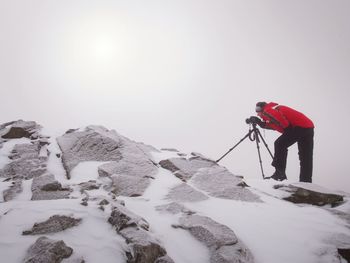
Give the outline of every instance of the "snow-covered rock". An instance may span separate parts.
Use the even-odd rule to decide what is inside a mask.
[[[53,215],[55,216],[52,216],[47,220],[43,222],[37,223],[34,224],[31,230],[27,230],[23,231],[22,235],[37,235],[53,233],[59,232],[64,230],[78,225],[81,221],[81,219],[78,219],[67,216],[57,215]]]
[[[60,262],[65,258],[70,257],[73,252],[73,249],[67,246],[62,240],[58,241],[50,239],[46,237],[40,237],[28,250],[27,254],[24,260],[25,263],[56,263]]]
[[[32,262],[55,262],[76,263],[90,262],[189,263],[229,262],[290,263],[343,263],[349,258],[350,240],[350,212],[349,195],[334,192],[309,184],[255,180],[247,181],[199,153],[188,154],[169,148],[160,151],[151,146],[130,140],[114,131],[98,126],[70,130],[56,139],[42,135],[40,126],[34,122],[15,121],[0,125],[0,236],[0,260],[9,263]],[[297,204],[287,201],[291,197]]]
[[[72,190],[70,188],[66,188],[62,187],[62,184],[58,182],[52,174],[45,174],[41,176],[34,178],[32,184],[31,188],[32,194],[32,200],[49,200],[58,199],[69,198],[69,194],[70,194]]]
[[[186,215],[181,217],[177,226],[190,231],[190,233],[200,241],[204,243],[210,248],[211,254],[210,262],[226,263],[233,262],[240,262],[245,263],[254,262],[253,256],[249,250],[239,241],[235,234],[231,229],[224,225],[220,224],[216,222],[210,218],[202,216],[196,215]]]

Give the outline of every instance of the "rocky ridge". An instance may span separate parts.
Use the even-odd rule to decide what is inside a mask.
[[[248,263],[258,261],[250,249],[230,227],[187,207],[187,204],[193,204],[213,198],[256,204],[260,204],[264,202],[256,192],[248,187],[242,177],[236,176],[214,161],[195,153],[189,155],[181,153],[174,149],[162,149],[173,154],[171,158],[156,160],[151,153],[160,151],[150,146],[135,142],[113,131],[100,126],[89,126],[83,129],[72,129],[56,139],[60,152],[50,152],[50,144],[56,143],[54,139],[41,133],[41,126],[36,123],[19,120],[0,125],[0,152],[6,143],[13,143],[13,147],[7,157],[7,161],[0,170],[0,178],[7,187],[2,192],[4,204],[15,205],[7,210],[1,210],[0,227],[4,228],[7,217],[15,210],[18,198],[29,192],[31,197],[26,200],[28,207],[33,202],[47,201],[56,202],[80,202],[82,211],[90,211],[98,209],[105,221],[114,231],[113,235],[120,237],[123,243],[120,248],[124,262],[136,263],[159,262],[175,262],[157,234],[152,230],[153,226],[141,215],[135,214],[125,201],[140,200],[157,176],[160,170],[165,171],[178,183],[169,189],[162,199],[162,205],[155,206],[156,211],[167,216],[174,215],[178,223],[170,224],[172,228],[186,231],[209,250],[208,262],[222,263],[235,262]],[[20,262],[90,262],[82,254],[74,255],[74,251],[79,249],[63,240],[57,240],[54,235],[64,236],[67,231],[77,231],[87,218],[81,218],[74,211],[68,214],[53,214],[39,222],[33,222],[24,218],[22,224],[27,224],[26,228],[20,229],[22,235],[37,236],[32,244],[27,243],[27,248]],[[288,194],[283,200],[303,205],[323,206],[327,209],[340,205],[345,201],[344,196],[332,193],[324,193],[311,190],[301,185],[279,185],[275,188]],[[85,162],[99,162],[95,179],[74,178],[74,170]],[[338,242],[333,243],[338,252],[333,255],[334,262],[340,262],[348,257],[350,246],[350,238],[346,235]],[[55,171],[49,168],[53,162],[60,163],[65,174],[65,179],[59,178]],[[348,219],[349,214],[333,212],[336,216]],[[20,139],[26,142],[15,143]],[[25,188],[30,183],[30,189]]]

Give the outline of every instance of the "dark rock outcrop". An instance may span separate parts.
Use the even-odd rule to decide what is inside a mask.
[[[286,191],[291,195],[282,199],[295,203],[299,204],[301,203],[314,205],[318,206],[331,205],[332,208],[343,203],[343,196],[333,193],[327,193],[326,189],[322,189],[325,191],[319,191],[310,187],[307,183],[299,183],[299,184],[284,186],[286,185],[276,185],[275,188]]]
[[[37,223],[34,224],[31,230],[27,230],[22,233],[24,235],[35,235],[53,233],[64,231],[66,229],[71,228],[80,224],[82,219],[78,219],[71,217],[67,216],[56,215],[52,216],[47,220],[43,222]]]
[[[67,258],[71,256],[73,252],[73,249],[67,246],[62,240],[58,241],[50,239],[46,237],[40,237],[28,250],[23,263],[57,263],[61,262],[65,258]]]
[[[149,225],[147,221],[141,217],[133,213],[121,205],[116,205],[113,209],[111,215],[108,220],[109,223],[114,226],[117,232],[119,232],[123,229],[129,227],[141,228],[147,230],[149,229]]]
[[[173,227],[179,227],[187,230],[197,239],[208,247],[211,253],[210,262],[221,263],[229,263],[234,262],[249,263],[254,262],[254,258],[251,252],[238,239],[235,234],[231,229],[224,225],[218,223],[211,219],[207,217],[196,215],[185,215],[180,218],[179,225]]]
[[[126,240],[129,245],[131,251],[126,253],[127,259],[127,263],[137,263],[154,262],[158,259],[163,257],[167,254],[165,249],[160,245],[158,241],[151,236],[148,232],[142,229],[136,229],[128,227],[120,231],[120,233]]]
[[[19,120],[14,122],[8,123],[7,124],[4,128],[10,125],[12,126],[9,129],[6,133],[6,134],[2,135],[2,138],[7,139],[12,139],[23,138],[23,137],[27,138],[36,139],[39,137],[39,133],[41,128],[36,122],[32,121],[25,121]]]
[[[338,248],[338,253],[348,262],[350,262],[350,248]]]

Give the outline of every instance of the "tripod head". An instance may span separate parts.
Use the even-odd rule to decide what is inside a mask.
[[[260,118],[256,117],[257,116],[252,116],[246,119],[246,123],[250,125],[248,133],[237,143],[231,148],[221,157],[217,160],[216,159],[216,164],[234,149],[243,141],[248,137],[251,141],[255,141],[256,143],[258,154],[261,171],[262,173],[262,177],[265,179],[260,151],[260,147],[259,144],[261,140],[263,142],[271,157],[273,160],[273,155],[269,149],[267,144],[261,134],[259,128],[258,130],[257,125],[261,126],[263,123]]]

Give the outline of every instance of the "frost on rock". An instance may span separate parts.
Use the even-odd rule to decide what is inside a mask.
[[[122,157],[120,151],[121,141],[116,138],[106,135],[106,132],[102,134],[92,128],[86,128],[85,131],[76,131],[64,134],[63,136],[57,138],[57,141],[61,149],[62,153],[62,161],[65,169],[67,173],[67,177],[70,178],[71,177],[70,173],[80,162],[87,161],[113,161],[120,160]]]
[[[172,158],[165,160],[160,161],[159,163],[161,167],[168,170],[172,172],[179,178],[184,181],[186,181],[190,179],[198,170],[202,168],[206,168],[214,166],[218,166],[217,165],[214,161],[207,159],[206,159],[199,157],[193,157],[188,159],[184,158]]]
[[[31,200],[47,200],[62,199],[69,198],[69,196],[72,191],[70,188],[65,188],[57,181],[55,179],[54,175],[50,174],[46,174],[39,177],[34,178],[32,184],[31,188],[32,192],[32,196]]]
[[[197,188],[208,193],[209,195],[220,198],[237,200],[251,202],[261,202],[260,198],[256,195],[251,192],[246,186],[245,182],[241,178],[234,175],[225,168],[220,166],[211,166],[213,167],[199,169],[197,173],[193,176],[190,182],[194,184]]]
[[[127,196],[133,197],[142,195],[150,183],[150,179],[157,173],[157,168],[149,158],[146,154],[136,148],[128,147],[123,149],[122,153],[123,159],[117,161],[104,164],[99,166],[98,170],[99,176],[104,177],[110,177],[112,180],[112,192],[118,195]]]
[[[156,207],[156,210],[162,212],[166,212],[172,214],[181,214],[179,213],[188,214],[194,214],[195,212],[188,209],[183,205],[175,202],[171,202],[171,203],[163,205],[160,205]]]
[[[46,172],[47,161],[47,157],[40,157],[40,151],[41,147],[39,142],[32,142],[34,143],[16,144],[8,158],[13,161],[5,165],[5,166],[0,172],[0,177],[3,177],[17,179],[24,179],[26,180],[31,179],[34,177],[38,177]]]
[[[154,148],[143,144],[134,142],[120,135],[114,131],[110,131],[102,127],[96,126],[89,126],[83,131],[79,131],[73,130],[65,134],[57,139],[63,154],[62,158],[63,164],[67,172],[68,179],[70,177],[70,173],[75,166],[80,162],[85,161],[101,161],[110,162],[100,166],[97,171],[101,177],[110,177],[112,180],[112,184],[110,187],[115,194],[127,196],[137,196],[142,195],[145,190],[148,186],[152,177],[157,172],[157,168],[153,162],[148,151],[152,151]]]
[[[194,202],[203,201],[208,199],[208,196],[207,196],[201,192],[198,191],[193,188],[186,183],[183,183],[171,189],[166,197],[168,199],[173,201],[182,202]]]
[[[112,181],[112,188],[111,192],[119,196],[123,196],[134,197],[141,196],[149,185],[150,184],[150,180],[149,178],[125,175],[115,175],[111,177]]]
[[[82,219],[78,219],[67,216],[55,215],[53,216],[52,216],[47,220],[43,222],[37,223],[34,224],[31,230],[27,230],[22,233],[24,235],[35,235],[53,233],[59,232],[69,228],[71,228],[80,224],[81,220]]]
[[[179,221],[179,225],[174,226],[179,227],[187,230],[197,239],[201,242],[205,244],[211,251],[211,255],[210,262],[221,263],[228,263],[233,262],[248,263],[255,262],[252,253],[245,246],[241,241],[239,241],[235,234],[231,229],[224,225],[218,223],[210,218],[202,216],[196,215],[186,215],[181,217]]]
[[[50,239],[46,237],[40,237],[28,250],[24,260],[22,261],[25,263],[57,263],[61,262],[65,258],[67,258],[71,256],[73,252],[73,249],[69,247],[61,240],[59,241]]]

